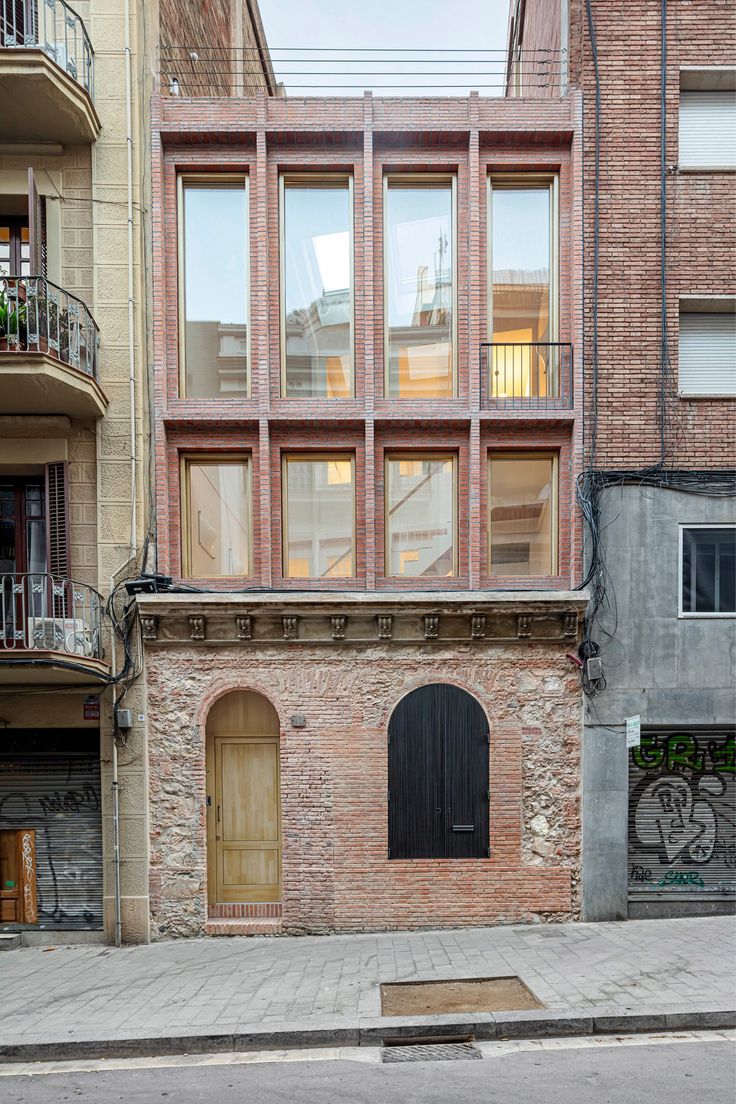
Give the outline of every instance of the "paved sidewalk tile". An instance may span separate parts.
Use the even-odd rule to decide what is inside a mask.
[[[657,1012],[736,1009],[732,966],[736,958],[736,927],[732,916],[594,924],[500,927],[442,931],[294,937],[209,938],[116,949],[94,945],[12,950],[0,956],[0,988],[3,1006],[0,1045],[18,1044],[29,1040],[70,1041],[130,1034],[155,1036],[199,1030],[228,1031],[238,1024],[349,1023],[380,1015],[380,982],[482,977],[517,974],[550,1010],[595,1009],[609,1017],[628,1010],[654,1016]]]

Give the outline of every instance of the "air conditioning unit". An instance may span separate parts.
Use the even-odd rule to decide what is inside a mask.
[[[95,653],[92,628],[82,619],[61,618],[29,617],[28,622],[28,641],[30,647],[42,650],[59,651],[78,656],[93,657]]]

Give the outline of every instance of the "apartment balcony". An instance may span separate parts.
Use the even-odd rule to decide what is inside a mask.
[[[104,414],[108,402],[98,383],[98,328],[92,316],[83,302],[43,278],[9,276],[0,279],[0,412],[7,414],[63,414],[73,417],[98,417]]]
[[[481,347],[480,364],[482,405],[485,409],[498,412],[545,413],[552,411],[570,411],[573,406],[573,348],[571,343],[483,343]]]
[[[109,673],[102,645],[102,622],[103,598],[87,585],[46,573],[0,574],[0,685],[17,684],[57,685],[78,684],[88,678],[91,683],[105,679]]]
[[[93,49],[82,18],[63,0],[0,0],[0,141],[29,143],[50,142],[72,145],[86,144],[97,139],[101,125],[93,101]]]

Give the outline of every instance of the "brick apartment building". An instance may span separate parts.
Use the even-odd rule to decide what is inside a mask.
[[[241,24],[240,5],[161,2],[160,6],[82,0],[71,9],[64,0],[0,0],[0,931],[22,933],[25,941],[148,939],[147,752],[142,684],[132,685],[141,658],[124,590],[118,585],[112,610],[119,627],[114,632],[105,597],[124,579],[140,574],[149,522],[147,431],[147,316],[144,274],[150,249],[144,215],[150,208],[147,165],[148,111],[159,33],[163,46],[194,33],[222,45],[264,42],[258,19]],[[275,89],[267,53],[249,70],[250,88]]]
[[[594,516],[588,548],[593,596],[583,646],[603,664],[585,683],[583,914],[588,920],[733,911],[736,894],[736,804],[734,747],[736,624],[736,276],[736,13],[720,0],[639,2],[516,0],[510,17],[509,92],[523,90],[525,50],[561,49],[567,54],[570,84],[584,94],[585,296],[585,479],[582,497]],[[626,717],[641,716],[641,746],[627,751],[623,728]]]
[[[531,102],[484,98],[314,98],[186,94],[174,60],[166,62],[152,110],[154,389],[157,569],[173,586],[138,598],[144,640],[149,747],[151,936],[443,926],[576,917],[580,910],[582,697],[579,671],[565,654],[578,649],[586,595],[572,589],[580,578],[582,535],[575,508],[575,478],[581,469],[582,197],[581,96],[573,92]]]

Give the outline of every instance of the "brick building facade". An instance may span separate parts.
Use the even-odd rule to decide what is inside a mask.
[[[588,683],[584,752],[585,838],[583,912],[589,920],[720,911],[734,908],[734,719],[733,658],[736,636],[734,586],[736,417],[736,286],[733,260],[736,253],[736,19],[731,5],[714,0],[695,5],[679,0],[633,3],[529,2],[512,5],[510,72],[528,51],[562,43],[567,52],[569,84],[584,95],[585,295],[585,452],[588,475],[583,496],[601,512],[595,527],[602,543],[592,565],[601,582],[594,597],[584,639],[598,645],[604,673]],[[626,716],[641,716],[642,746],[627,752],[622,732]],[[596,225],[600,258],[595,269]]]
[[[138,599],[146,646],[151,828],[150,877],[153,934],[350,930],[568,918],[580,914],[580,676],[565,652],[576,651],[586,596],[578,590],[582,532],[574,510],[575,479],[581,465],[581,99],[574,94],[532,104],[488,99],[271,98],[171,96],[164,87],[153,103],[153,249],[157,568],[174,586]],[[528,202],[539,212],[541,262],[528,262],[502,240],[505,207]],[[193,214],[206,201],[212,213],[232,203],[236,248],[200,264],[207,251]],[[417,718],[432,695],[469,719],[464,730],[433,731],[421,749]],[[216,284],[218,263],[247,291],[248,310],[229,320],[199,276]],[[344,250],[339,278],[325,262],[313,300],[283,305],[328,248]],[[271,804],[257,824],[236,819],[258,776]],[[461,739],[477,758],[477,778],[458,779]],[[435,825],[410,795],[438,792]],[[535,487],[502,493],[509,473]],[[224,359],[237,326],[240,361]],[[407,763],[427,766],[423,782],[406,775]],[[217,345],[202,336],[218,310]],[[405,521],[402,512],[418,493],[422,506]],[[211,220],[210,240],[230,241]],[[498,228],[491,257],[490,211]]]

